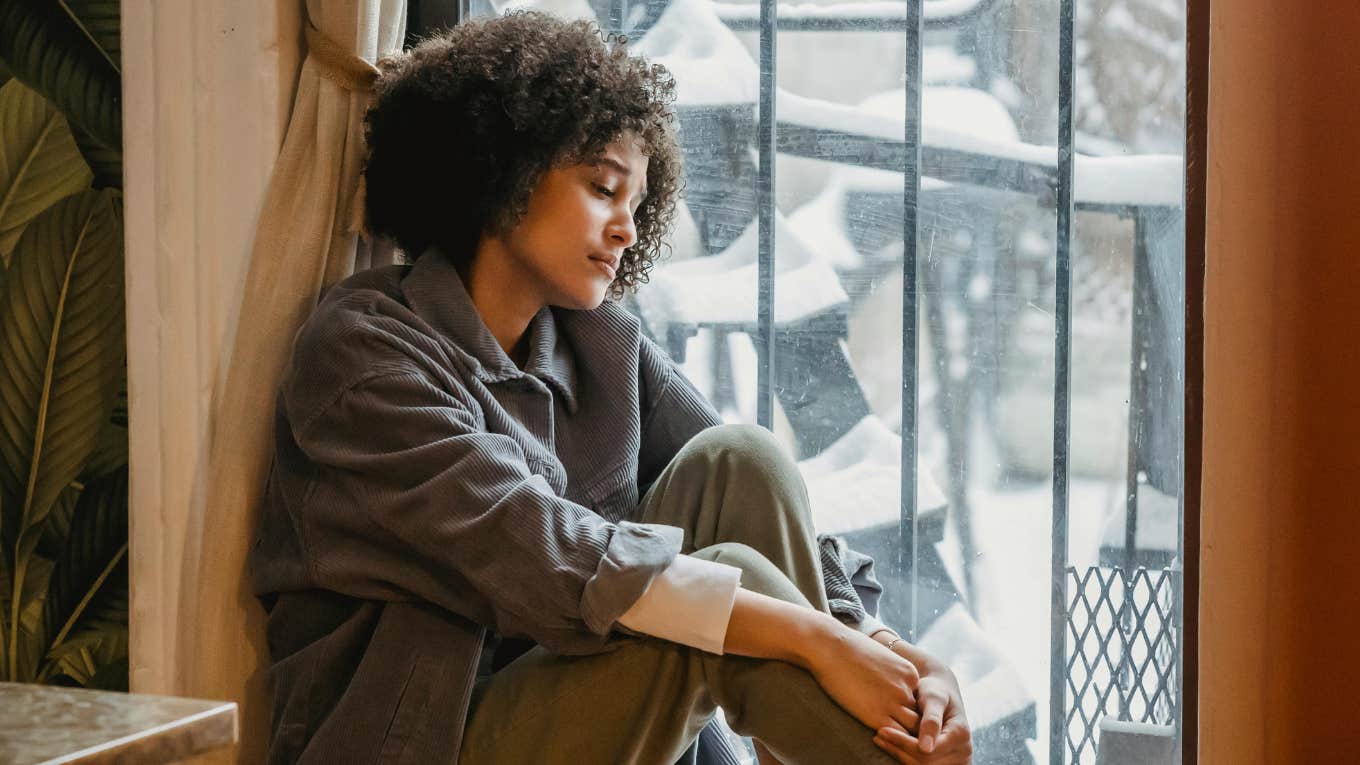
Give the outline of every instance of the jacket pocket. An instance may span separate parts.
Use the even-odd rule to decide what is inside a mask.
[[[396,708],[384,738],[378,762],[382,765],[411,763],[417,765],[412,753],[407,753],[407,745],[415,738],[426,723],[431,710],[430,700],[436,678],[442,676],[441,661],[423,654],[413,663],[399,696]]]

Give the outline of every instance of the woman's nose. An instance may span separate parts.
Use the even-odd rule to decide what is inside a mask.
[[[610,223],[609,238],[623,249],[630,247],[636,242],[637,234],[635,222],[630,214],[620,214]]]

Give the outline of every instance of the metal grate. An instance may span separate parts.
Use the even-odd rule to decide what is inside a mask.
[[[1068,702],[1064,718],[1067,762],[1094,763],[1100,719],[1109,715],[1119,720],[1171,725],[1177,724],[1178,681],[1177,672],[1179,633],[1176,622],[1176,603],[1180,589],[1179,572],[1172,569],[1151,570],[1140,567],[1129,572],[1122,568],[1096,566],[1079,571],[1073,567],[1066,568],[1068,585],[1066,678]]]

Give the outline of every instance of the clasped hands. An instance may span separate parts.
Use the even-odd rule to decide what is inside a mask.
[[[837,630],[830,650],[817,652],[826,660],[813,662],[809,668],[823,688],[857,719],[875,730],[874,744],[903,765],[969,765],[973,747],[957,679],[945,665],[886,629],[878,631],[871,637],[852,629]]]

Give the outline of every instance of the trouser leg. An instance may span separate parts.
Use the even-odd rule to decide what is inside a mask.
[[[462,764],[531,762],[568,764],[631,763],[666,765],[673,762],[721,705],[736,732],[758,738],[785,763],[891,763],[872,743],[872,732],[837,706],[805,671],[783,662],[710,654],[660,639],[628,640],[612,652],[582,657],[558,657],[536,647],[494,675],[481,690],[464,736]],[[677,525],[685,530],[685,550],[698,557],[734,565],[742,570],[742,587],[811,608],[827,610],[806,494],[795,466],[760,429],[725,426],[701,433],[678,454],[645,498],[637,520]]]
[[[755,549],[793,582],[808,603],[822,612],[828,611],[808,494],[797,467],[767,430],[755,426],[723,425],[700,432],[680,450],[643,498],[637,520],[680,527],[684,532],[683,553],[725,542],[738,542]]]

